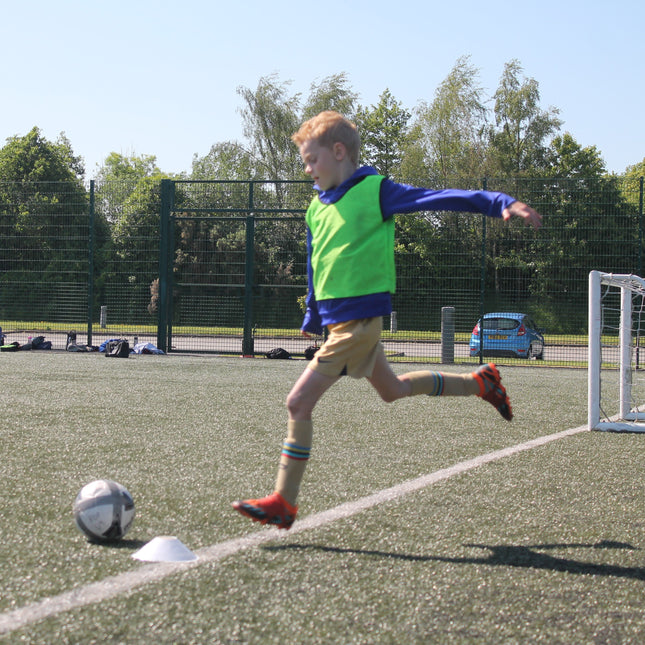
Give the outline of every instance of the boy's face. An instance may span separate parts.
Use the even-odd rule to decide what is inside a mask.
[[[324,191],[337,187],[345,178],[343,174],[344,166],[343,162],[346,158],[346,152],[345,147],[342,143],[337,143],[331,148],[320,145],[316,140],[308,140],[300,146],[300,154],[305,166],[305,173],[311,176],[318,188]]]

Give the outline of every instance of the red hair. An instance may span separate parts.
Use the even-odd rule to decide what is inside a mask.
[[[333,111],[324,111],[304,122],[299,129],[291,138],[299,147],[307,141],[314,140],[320,145],[330,148],[337,142],[344,144],[350,159],[354,164],[358,165],[360,146],[360,138],[356,126],[350,121],[337,112]]]

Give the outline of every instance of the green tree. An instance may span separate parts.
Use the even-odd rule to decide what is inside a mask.
[[[97,208],[108,221],[118,224],[124,213],[124,205],[141,180],[148,178],[158,179],[163,176],[156,163],[156,157],[152,155],[128,155],[112,152],[107,157],[97,173],[95,182],[99,189],[97,193]]]
[[[214,144],[206,156],[193,158],[191,178],[199,180],[274,180],[278,182],[297,179],[305,179],[298,153],[290,138],[303,121],[323,110],[334,109],[350,117],[355,114],[357,95],[352,91],[345,73],[340,73],[325,78],[319,83],[312,83],[309,95],[303,107],[300,94],[290,94],[290,82],[281,82],[276,74],[260,78],[256,88],[239,87],[237,91],[245,103],[240,110],[243,123],[244,141],[228,141]],[[273,206],[284,207],[285,193],[277,183],[264,197],[268,200],[273,199]]]
[[[109,223],[109,242],[99,260],[102,267],[102,279],[95,289],[103,304],[109,303],[112,318],[148,322],[148,308],[151,286],[158,277],[158,247],[161,180],[169,177],[158,168],[155,155],[123,155],[112,151],[96,175],[96,206],[98,214]]]
[[[137,181],[142,178],[158,175],[160,172],[156,162],[156,156],[152,155],[125,155],[113,152],[108,155],[96,176],[97,181]]]
[[[70,313],[57,310],[65,298],[79,306],[86,306],[81,297],[67,293],[70,289],[76,295],[87,283],[88,257],[87,244],[89,225],[87,194],[82,182],[83,164],[79,157],[75,156],[68,140],[62,133],[55,142],[48,141],[36,127],[26,135],[11,137],[0,151],[0,232],[6,252],[0,262],[0,281],[2,285],[0,306],[7,317],[30,319],[37,307],[41,317],[46,314],[53,319]],[[59,292],[60,298],[51,297]]]
[[[325,77],[319,84],[311,83],[310,92],[302,111],[302,121],[306,120],[325,110],[335,110],[351,120],[355,118],[358,95],[352,90],[345,72]]]
[[[546,164],[544,170],[545,175],[556,177],[582,178],[597,179],[603,176],[606,172],[605,164],[596,146],[583,147],[577,143],[571,134],[567,132],[554,138],[546,152],[545,157]]]
[[[0,181],[43,182],[56,182],[65,181],[80,182],[85,174],[82,159],[74,154],[70,142],[62,132],[55,142],[48,141],[42,134],[39,128],[35,127],[27,135],[11,137],[0,151]]]
[[[626,170],[625,175],[630,178],[633,178],[638,180],[645,175],[645,157],[641,162],[628,166]]]
[[[511,181],[520,177],[542,177],[555,158],[555,151],[548,149],[551,139],[561,125],[556,108],[541,109],[538,81],[521,77],[522,67],[516,59],[506,64],[499,86],[494,96],[495,125],[488,128],[489,143],[485,174],[508,178],[495,188],[530,203],[548,216],[552,226],[551,211],[543,197],[554,187],[553,183],[537,180],[533,183]],[[535,234],[514,223],[510,226],[494,226],[492,222],[487,231],[487,267],[489,306],[496,307],[498,300],[506,294],[515,294],[513,306],[524,308],[524,302],[528,296],[541,289],[542,271],[555,259],[549,255],[551,250],[536,243]],[[556,262],[563,263],[560,257]]]
[[[486,114],[485,98],[478,79],[479,72],[470,62],[469,57],[461,57],[438,88],[432,103],[421,103],[417,109],[417,117],[407,139],[401,173],[404,181],[417,185],[439,188],[451,186],[462,188],[481,188],[479,180],[485,158],[485,137]],[[398,219],[398,240],[407,241],[398,260],[401,289],[397,299],[407,291],[414,300],[415,283],[423,282],[422,276],[431,276],[427,291],[440,300],[442,292],[455,293],[458,284],[476,284],[477,271],[480,264],[481,240],[481,218],[450,213],[425,213]],[[450,263],[437,263],[436,258],[451,250],[453,254]],[[455,252],[455,240],[459,240],[458,252]],[[406,280],[410,283],[406,290]]]
[[[645,157],[641,162],[627,167],[623,177],[622,191],[626,201],[633,205],[637,212],[640,212],[643,207],[643,197],[642,193],[643,187],[643,177],[645,177]]]
[[[528,198],[546,215],[550,234],[525,248],[523,258],[531,265],[533,278],[529,290],[532,297],[540,303],[542,321],[550,330],[576,332],[584,330],[586,325],[586,283],[590,268],[608,272],[629,273],[638,271],[634,261],[638,256],[637,219],[621,193],[621,187],[617,177],[607,174],[604,162],[595,146],[582,147],[569,133],[555,137],[546,151],[543,177],[527,180],[534,196]],[[616,255],[615,248],[623,250],[622,255]]]
[[[400,176],[400,170],[411,114],[403,108],[399,102],[395,100],[388,88],[381,94],[378,105],[368,108],[360,106],[356,116],[356,122],[361,136],[362,148],[362,163],[375,167],[379,173],[395,178]]]
[[[303,106],[300,94],[290,94],[290,82],[281,82],[276,74],[260,78],[256,88],[239,87],[237,91],[245,103],[239,111],[242,117],[244,138],[242,142],[231,141],[214,144],[206,157],[194,157],[191,177],[195,179],[262,180],[283,180],[303,179],[302,165],[291,137],[303,121],[323,110],[333,109],[352,118],[355,113],[357,96],[351,89],[346,74],[340,73],[325,78],[319,83],[311,83],[309,96]],[[273,188],[276,206],[282,206],[283,193],[280,188]]]
[[[300,94],[289,95],[288,90],[290,83],[280,83],[276,75],[261,78],[255,91],[242,87],[238,88],[238,93],[244,101],[245,105],[240,111],[243,122],[243,131],[248,144],[248,151],[253,161],[257,174],[263,178],[275,180],[293,179],[299,177],[301,168],[294,152],[291,136],[299,127]]]
[[[209,152],[203,157],[193,156],[191,178],[195,180],[234,180],[245,179],[249,180],[258,179],[258,170],[251,155],[246,151],[242,145],[236,142],[223,142],[212,145]]]
[[[545,170],[547,151],[551,136],[559,131],[562,122],[558,117],[559,109],[552,107],[544,111],[540,106],[539,82],[531,78],[519,78],[523,70],[518,60],[512,60],[506,65],[494,98],[495,127],[491,131],[490,139],[491,147],[491,159],[502,174],[514,176],[539,173]]]
[[[480,176],[485,157],[486,148],[484,136],[487,113],[483,91],[479,84],[479,70],[471,64],[469,55],[458,59],[451,71],[438,88],[431,104],[421,102],[418,108],[418,117],[413,131],[417,142],[425,151],[425,162],[429,175],[428,180],[435,185],[440,184],[444,185],[451,179],[457,177],[475,177]],[[409,167],[405,171],[411,173]]]
[[[201,221],[195,221],[189,214],[177,220],[179,233],[175,258],[176,278],[192,284],[192,289],[210,293],[213,298],[235,301],[239,296],[239,288],[230,286],[243,282],[243,272],[232,274],[232,269],[242,267],[245,244],[245,222],[239,218],[248,214],[253,189],[252,210],[302,208],[302,202],[294,204],[291,190],[284,180],[301,179],[303,167],[290,137],[300,125],[300,96],[289,94],[290,83],[280,82],[276,75],[261,78],[255,90],[243,87],[238,88],[238,94],[244,99],[244,106],[240,111],[243,121],[244,143],[225,142],[213,146],[207,156],[194,159],[191,179],[213,179],[219,182],[204,189],[205,192],[192,191],[183,204],[188,207],[232,209],[230,222],[221,220],[222,212],[211,219],[205,211]],[[256,246],[256,263],[260,267],[264,246],[269,246],[268,254],[279,254],[281,245],[289,243],[288,239],[275,239],[271,237]],[[322,84],[317,90],[322,94]]]

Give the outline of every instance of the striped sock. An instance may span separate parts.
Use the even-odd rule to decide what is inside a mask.
[[[288,435],[283,443],[275,489],[290,504],[295,505],[301,483],[310,455],[313,432],[313,425],[311,420],[301,421],[288,420]]]
[[[431,396],[460,396],[475,395],[479,393],[479,384],[474,378],[472,374],[462,374],[446,373],[430,371],[420,371],[416,372],[410,372],[405,375],[411,386],[411,395],[425,394]]]
[[[285,440],[283,443],[281,456],[296,460],[308,460],[310,455],[311,448],[309,447],[300,446],[294,443],[290,443],[289,441]]]
[[[405,375],[410,383],[412,389],[411,394],[412,396],[421,394],[425,394],[431,396],[439,396],[443,394],[444,386],[444,380],[443,376],[440,372],[428,371],[418,371],[416,372],[411,372]]]

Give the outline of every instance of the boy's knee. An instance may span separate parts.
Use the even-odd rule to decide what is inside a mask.
[[[382,400],[387,403],[391,403],[407,396],[410,394],[409,384],[407,382],[397,378],[391,379],[379,379],[371,378],[370,382]]]
[[[296,399],[297,398],[290,393],[287,397],[286,400],[286,407],[289,413],[291,414],[297,406]]]
[[[296,418],[302,413],[306,412],[306,407],[303,400],[303,397],[298,393],[291,392],[287,397],[286,402],[286,406],[289,414],[291,418]]]
[[[393,390],[389,389],[387,390],[381,390],[378,392],[382,400],[387,403],[391,403],[397,400],[403,396],[399,390]]]

